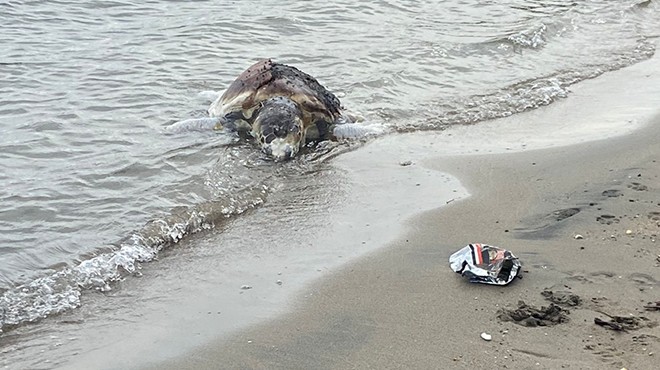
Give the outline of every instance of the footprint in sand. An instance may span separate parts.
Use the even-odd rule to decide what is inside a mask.
[[[648,286],[660,285],[660,282],[650,275],[641,273],[633,273],[629,275],[630,280],[641,285],[650,285]]]
[[[565,219],[569,218],[579,213],[581,209],[577,208],[567,208],[565,209],[557,210],[552,213],[556,221],[561,221]]]
[[[650,220],[655,221],[660,221],[660,212],[656,211],[651,211],[653,212],[649,212],[648,217]]]
[[[619,190],[614,189],[610,189],[602,192],[602,195],[606,197],[616,197],[623,196],[623,193]]]
[[[604,215],[599,216],[595,219],[602,224],[610,225],[613,223],[619,223],[620,220],[613,215],[604,214]]]
[[[647,191],[648,189],[648,187],[647,186],[636,182],[632,182],[632,183],[628,185],[628,188],[638,191]]]
[[[562,226],[561,222],[580,213],[580,208],[574,207],[559,209],[548,214],[531,216],[525,223],[531,226],[519,228],[514,229],[518,237],[522,238],[533,239],[546,238],[550,236]]]

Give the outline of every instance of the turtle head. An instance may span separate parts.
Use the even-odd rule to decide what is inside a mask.
[[[285,97],[275,97],[264,101],[256,114],[252,127],[252,134],[260,144],[262,151],[277,161],[288,159],[296,155],[300,147],[304,142],[304,134],[302,118],[302,112],[296,103]]]

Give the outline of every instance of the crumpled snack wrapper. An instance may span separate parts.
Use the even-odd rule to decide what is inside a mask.
[[[468,277],[470,282],[497,285],[507,285],[517,277],[521,269],[522,265],[518,258],[509,251],[504,249],[485,244],[476,243],[470,244],[454,253],[449,258],[450,266],[452,270],[464,276]]]

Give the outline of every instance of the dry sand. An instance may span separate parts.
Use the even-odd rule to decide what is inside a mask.
[[[350,168],[351,163],[388,152],[399,152],[401,160],[412,159],[412,166],[422,166],[456,175],[473,195],[437,209],[419,214],[405,223],[406,232],[379,250],[344,266],[330,277],[305,288],[291,312],[265,323],[223,337],[183,356],[154,366],[160,369],[390,369],[390,368],[657,369],[660,362],[660,312],[647,310],[643,306],[660,300],[660,121],[648,103],[660,101],[660,83],[622,96],[622,89],[609,89],[612,98],[627,102],[625,107],[602,102],[603,94],[592,100],[604,105],[583,105],[581,99],[589,101],[589,83],[599,91],[603,78],[587,83],[581,94],[537,112],[485,125],[475,135],[491,132],[496,137],[498,125],[516,125],[527,119],[540,120],[535,134],[527,131],[524,137],[503,133],[493,144],[483,136],[474,145],[488,148],[487,154],[461,153],[473,139],[453,133],[388,136],[340,159],[338,165]],[[510,248],[525,263],[523,277],[506,287],[471,284],[448,268],[448,257],[454,251],[474,241]],[[500,317],[501,309],[517,309],[519,300],[533,307],[549,306],[551,302],[541,292],[580,297],[578,305],[560,304],[568,321],[550,326],[527,327]],[[574,120],[636,122],[646,125],[622,136],[623,128],[584,130],[583,136],[563,129],[540,128],[544,120],[570,110]],[[637,78],[658,78],[657,72],[648,75],[649,65],[610,77],[610,84],[622,85]],[[594,319],[611,320],[608,316],[637,318],[633,326],[620,332],[594,324]],[[569,137],[582,144],[542,149]],[[492,335],[492,342],[480,338],[482,331]],[[584,137],[608,137],[606,140],[589,141]],[[517,144],[526,150],[506,152]]]

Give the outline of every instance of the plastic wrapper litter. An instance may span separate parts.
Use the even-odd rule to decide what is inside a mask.
[[[509,251],[504,249],[484,244],[474,243],[476,244],[470,244],[454,253],[449,258],[450,266],[452,270],[464,276],[468,277],[470,282],[498,285],[506,285],[515,279],[518,275],[522,265],[518,258]]]

